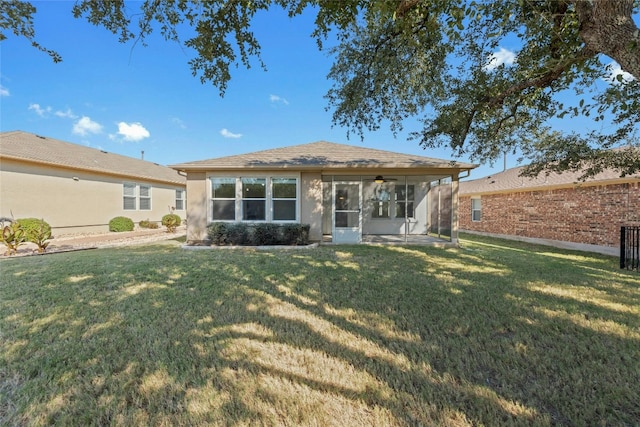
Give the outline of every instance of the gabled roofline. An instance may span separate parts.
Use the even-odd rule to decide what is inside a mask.
[[[377,169],[383,170],[394,169],[450,170],[459,171],[470,170],[478,166],[473,164],[403,153],[324,141],[301,144],[203,160],[170,165],[168,166],[183,171],[205,171],[216,170],[227,171],[239,169],[262,170],[272,170],[281,169],[310,171],[356,169],[366,170]]]

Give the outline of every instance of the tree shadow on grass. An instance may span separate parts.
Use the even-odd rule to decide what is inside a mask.
[[[535,273],[537,266],[553,262],[559,272],[572,261],[533,252],[515,262],[508,244],[503,247],[445,250],[411,247],[330,247],[302,253],[239,251],[185,251],[164,247],[138,248],[100,251],[100,255],[70,254],[6,264],[1,304],[3,376],[20,379],[10,399],[18,408],[6,420],[20,424],[128,424],[406,425],[427,424],[631,424],[640,417],[634,397],[639,394],[638,359],[631,357],[638,348],[638,315],[625,300],[635,301],[634,276],[621,274],[625,281],[616,285],[615,305],[599,303],[604,297],[581,300],[554,290],[582,286],[587,290],[600,284],[586,275],[555,278]],[[604,276],[617,277],[617,272],[597,263]]]

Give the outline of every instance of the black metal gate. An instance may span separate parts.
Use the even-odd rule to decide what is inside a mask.
[[[640,271],[640,226],[621,226],[620,247],[620,268],[624,269]]]

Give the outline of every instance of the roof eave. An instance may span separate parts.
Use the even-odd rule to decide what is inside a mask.
[[[640,182],[640,177],[631,176],[611,179],[606,179],[594,181],[584,181],[586,182],[577,181],[554,184],[543,184],[528,186],[514,187],[494,189],[483,189],[472,191],[462,191],[458,194],[462,196],[473,196],[488,195],[512,193],[538,191],[551,191],[561,189],[570,189],[582,187],[604,186],[609,185],[623,184],[633,182]]]
[[[449,171],[465,171],[473,169],[478,165],[467,164],[453,165],[431,165],[427,166],[423,165],[389,164],[369,164],[365,165],[358,163],[347,163],[339,165],[298,165],[280,164],[238,165],[219,166],[217,165],[193,165],[183,164],[169,165],[168,167],[181,171],[197,171],[201,172],[206,171],[222,171],[249,170],[275,170],[279,169],[313,171],[336,170],[351,170],[355,169],[364,170],[370,170],[374,169],[379,170],[426,170]]]
[[[54,162],[48,162],[39,160],[13,156],[4,154],[0,154],[0,159],[7,159],[15,161],[33,164],[42,165],[64,169],[102,174],[104,175],[128,178],[133,179],[143,179],[147,181],[168,184],[174,184],[184,186],[186,185],[186,181],[172,180],[167,180],[154,177],[110,171],[110,170],[98,168],[90,168],[59,164]],[[178,171],[175,172],[179,175]]]

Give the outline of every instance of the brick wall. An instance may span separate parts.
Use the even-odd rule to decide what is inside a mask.
[[[640,182],[595,186],[580,186],[572,188],[485,195],[480,196],[482,214],[481,221],[475,222],[471,221],[471,197],[467,195],[460,195],[460,229],[474,231],[534,238],[548,239],[569,242],[614,247],[619,245],[620,225],[640,222]]]

